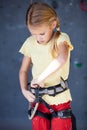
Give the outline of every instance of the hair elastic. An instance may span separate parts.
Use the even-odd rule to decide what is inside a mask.
[[[60,27],[57,27],[56,30],[59,31],[60,31]]]

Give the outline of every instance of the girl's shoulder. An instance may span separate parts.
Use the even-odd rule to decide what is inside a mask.
[[[70,39],[68,34],[63,32],[62,31],[57,40],[57,44],[60,44],[62,42],[70,42]]]
[[[57,40],[57,45],[58,45],[64,42],[67,43],[67,44],[71,50],[73,50],[73,46],[70,39],[69,35],[67,33],[61,32],[61,33]]]
[[[61,40],[65,40],[70,39],[68,34],[63,32],[62,31],[58,39]]]

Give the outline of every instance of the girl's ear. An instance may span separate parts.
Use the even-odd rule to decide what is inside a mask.
[[[55,21],[54,20],[51,26],[53,30],[56,28],[57,22]]]

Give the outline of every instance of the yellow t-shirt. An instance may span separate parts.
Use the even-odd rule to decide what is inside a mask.
[[[26,56],[30,57],[32,61],[32,73],[33,79],[37,78],[47,67],[51,62],[52,62],[53,58],[50,52],[50,49],[51,41],[46,44],[47,45],[38,44],[36,40],[33,36],[30,36],[24,43],[21,48],[19,52],[20,52]],[[67,62],[59,69],[59,70],[52,74],[46,79],[44,83],[45,83],[45,87],[49,87],[60,83],[60,77],[62,77],[65,81],[68,77],[69,73],[70,55],[70,52],[69,54]],[[55,96],[55,97],[47,95],[44,95],[43,98],[45,100],[51,105],[54,104],[58,104],[66,102],[70,100],[71,100],[71,98],[70,91],[68,90],[64,92]],[[73,47],[70,41],[69,36],[65,33],[61,33],[61,34],[58,39],[57,42],[58,46],[62,42],[66,41],[69,47],[69,53],[73,48]]]

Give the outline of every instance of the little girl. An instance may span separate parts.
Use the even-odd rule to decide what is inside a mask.
[[[42,95],[42,99],[43,99],[45,103],[47,103],[50,108],[50,109],[42,102],[40,102],[38,107],[37,110],[37,114],[33,117],[32,122],[32,129],[35,130],[71,130],[72,128],[71,113],[71,108],[70,103],[72,99],[70,93],[70,91],[66,85],[63,87],[61,84],[61,78],[63,79],[64,83],[65,83],[68,78],[69,73],[70,57],[70,53],[73,48],[68,35],[66,33],[60,32],[60,26],[59,19],[57,16],[56,12],[48,5],[44,3],[38,3],[34,2],[36,3],[31,4],[28,9],[26,15],[26,24],[31,34],[31,36],[27,38],[20,50],[20,52],[24,55],[20,69],[19,73],[19,77],[21,89],[24,96],[31,104],[35,103],[35,94],[28,90],[28,77],[29,71],[32,67],[32,78],[31,85],[30,83],[31,88],[35,90],[38,86],[39,85],[41,89],[45,93]]]

